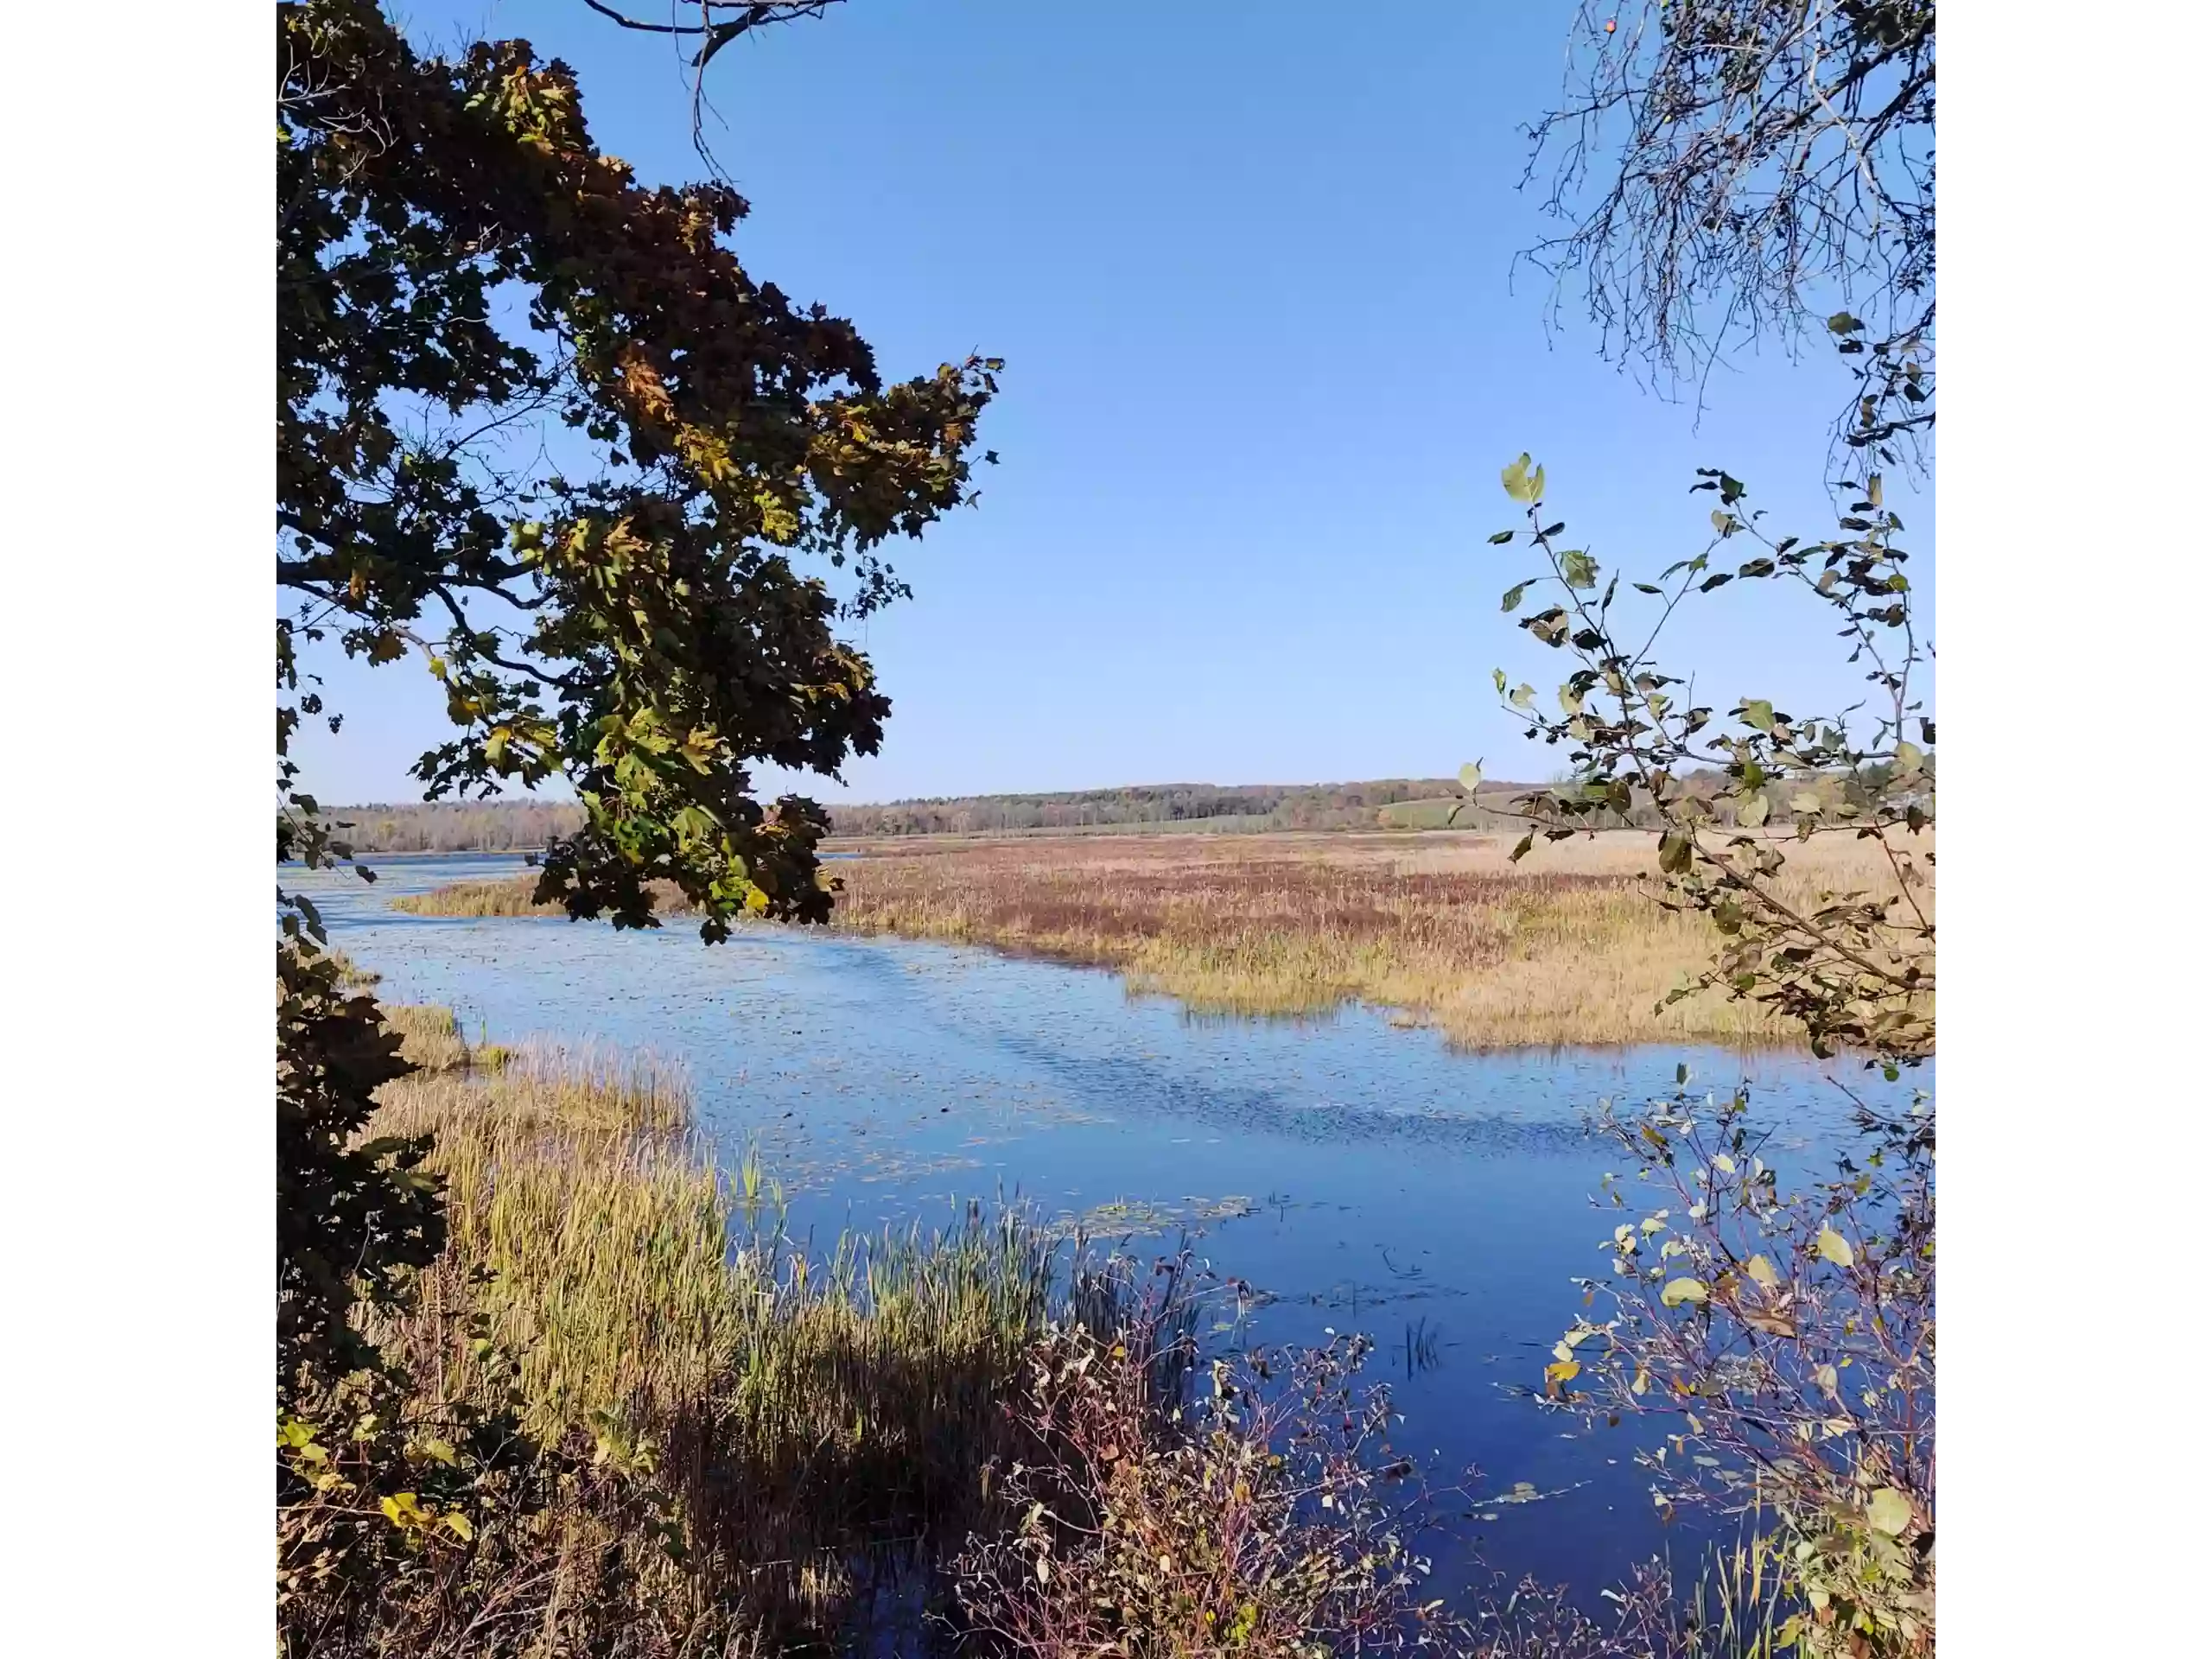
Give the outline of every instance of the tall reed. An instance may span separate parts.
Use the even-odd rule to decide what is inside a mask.
[[[446,1182],[450,1237],[445,1257],[423,1276],[414,1307],[374,1332],[434,1401],[485,1402],[505,1389],[527,1434],[546,1446],[580,1433],[654,1465],[683,1513],[704,1581],[758,1609],[764,1621],[819,1629],[834,1624],[861,1587],[963,1539],[978,1515],[978,1471],[1000,1448],[1007,1427],[999,1402],[1025,1351],[1077,1288],[1058,1272],[1055,1241],[1021,1215],[969,1210],[948,1226],[843,1237],[819,1260],[793,1247],[775,1217],[717,1167],[696,1135],[684,1079],[663,1062],[589,1049],[521,1048],[495,1071],[470,1065],[443,1010],[398,1013],[410,1054],[444,1064],[386,1086],[371,1135],[435,1135],[429,1169]]]

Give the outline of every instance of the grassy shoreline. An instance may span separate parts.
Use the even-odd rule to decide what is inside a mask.
[[[1196,1011],[1268,1015],[1322,1013],[1350,1001],[1390,1008],[1470,1049],[1698,1041],[1748,1047],[1802,1043],[1802,1029],[1756,1005],[1709,994],[1659,1009],[1667,991],[1707,963],[1717,941],[1709,923],[1656,905],[1656,837],[1637,830],[1539,846],[1518,865],[1509,858],[1511,838],[1488,835],[1358,833],[870,842],[838,870],[844,885],[832,925],[846,931],[975,945],[1122,973],[1133,991],[1172,995]],[[482,917],[560,914],[531,902],[530,879],[465,882],[393,902],[414,914]],[[1821,891],[1873,885],[1878,855],[1858,843],[1829,840],[1792,849],[1789,892],[1809,902]],[[662,913],[684,913],[672,892]]]
[[[654,1058],[588,1048],[471,1049],[444,1008],[387,1007],[419,1071],[385,1086],[368,1137],[433,1137],[425,1171],[443,1182],[448,1242],[404,1312],[372,1321],[369,1332],[413,1378],[418,1411],[432,1419],[464,1403],[512,1408],[528,1439],[550,1450],[580,1438],[658,1479],[700,1559],[677,1601],[709,1592],[753,1627],[788,1639],[833,1631],[880,1573],[955,1550],[984,1517],[976,1471],[1008,1450],[1004,1402],[1027,1355],[1080,1298],[1110,1306],[1093,1274],[1064,1268],[1056,1237],[1014,1211],[946,1227],[842,1238],[825,1257],[808,1260],[784,1239],[753,1172],[723,1172],[696,1131],[685,1081]],[[673,1572],[650,1535],[620,1541],[658,1579]]]
[[[1530,1583],[1508,1602],[1441,1616],[1414,1541],[1449,1521],[1396,1487],[1414,1467],[1388,1440],[1389,1394],[1353,1385],[1366,1340],[1194,1366],[1179,1273],[1150,1293],[1083,1258],[1057,1273],[1053,1239],[1017,1214],[840,1244],[811,1264],[760,1221],[758,1179],[717,1171],[680,1075],[650,1057],[557,1046],[471,1048],[447,1008],[386,1006],[416,1071],[383,1086],[366,1138],[428,1136],[449,1222],[445,1247],[403,1304],[363,1319],[392,1371],[409,1466],[379,1514],[325,1488],[348,1463],[340,1433],[292,1421],[293,1510],[280,1510],[280,1557],[293,1571],[292,1624],[359,1637],[350,1651],[662,1653],[934,1650],[957,1635],[989,1652],[1246,1651],[1290,1659],[1319,1650],[1737,1659],[1770,1652],[1778,1603],[1745,1588],[1742,1552],[1680,1586],[1655,1562],[1615,1598],[1624,1617],[1592,1619]],[[373,1598],[350,1598],[342,1576],[319,1588],[333,1549],[383,1548],[388,1566]],[[405,1548],[383,1535],[415,1523]]]

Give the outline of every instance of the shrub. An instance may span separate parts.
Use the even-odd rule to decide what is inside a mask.
[[[1705,1105],[1682,1087],[1671,1099],[1604,1124],[1638,1165],[1638,1185],[1608,1179],[1610,1203],[1630,1212],[1608,1242],[1612,1274],[1585,1283],[1597,1310],[1565,1333],[1545,1377],[1549,1395],[1589,1418],[1665,1420],[1673,1433],[1645,1456],[1661,1505],[1694,1502],[1774,1518],[1764,1546],[1803,1604],[1786,1630],[1807,1655],[1933,1652],[1935,1497],[1935,1272],[1931,1111],[1922,1100],[1898,1116],[1861,1112],[1867,1146],[1832,1179],[1790,1192],[1762,1156],[1744,1095]],[[1652,1188],[1662,1204],[1631,1198]]]
[[[1141,1324],[1105,1337],[1078,1326],[1058,1332],[1033,1355],[1027,1393],[1012,1408],[1030,1445],[997,1484],[999,1529],[973,1540],[957,1566],[959,1619],[972,1640],[1020,1655],[1278,1653],[1351,1650],[1389,1642],[1419,1626],[1415,1587],[1428,1565],[1411,1548],[1417,1506],[1390,1501],[1390,1488],[1414,1471],[1388,1449],[1388,1390],[1355,1386],[1366,1340],[1338,1338],[1319,1348],[1211,1366],[1198,1397],[1185,1402],[1160,1389],[1161,1349]]]

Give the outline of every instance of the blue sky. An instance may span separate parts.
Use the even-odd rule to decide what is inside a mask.
[[[715,151],[754,208],[736,244],[754,274],[854,319],[895,377],[979,349],[1007,363],[982,439],[1001,454],[979,504],[898,553],[917,598],[872,620],[864,639],[894,705],[882,755],[798,786],[827,800],[1159,781],[1306,781],[1446,773],[1481,755],[1493,777],[1544,778],[1554,769],[1495,709],[1491,668],[1548,685],[1555,661],[1499,614],[1498,594],[1527,568],[1486,536],[1515,522],[1497,470],[1523,448],[1547,465],[1551,505],[1605,566],[1646,575],[1702,547],[1711,498],[1688,493],[1696,466],[1726,465],[1786,530],[1825,533],[1825,426],[1848,391],[1835,359],[1818,344],[1796,365],[1773,347],[1716,374],[1702,421],[1602,362],[1572,296],[1547,338],[1548,283],[1512,257],[1541,232],[1519,129],[1558,94],[1569,4],[1411,0],[1357,9],[1294,0],[1081,5],[1023,0],[854,0],[826,17],[739,42],[711,70]],[[464,30],[523,36],[576,66],[596,138],[650,181],[695,176],[682,66],[666,40],[621,31],[571,0],[401,10],[418,41],[448,44]],[[1757,583],[1715,594],[1669,631],[1707,701],[1761,694],[1799,711],[1847,701],[1854,683],[1821,615]],[[327,799],[411,798],[405,766],[442,728],[442,705],[417,664],[331,673],[346,731],[308,749],[313,780]],[[1927,562],[1930,504],[1891,487]]]

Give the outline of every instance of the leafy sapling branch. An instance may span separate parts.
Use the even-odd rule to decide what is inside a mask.
[[[1858,1050],[1892,1068],[1922,1060],[1933,1047],[1934,928],[1928,892],[1933,869],[1935,726],[1916,681],[1934,654],[1916,629],[1899,516],[1885,505],[1878,473],[1855,484],[1835,538],[1771,537],[1742,481],[1720,468],[1700,469],[1694,491],[1716,493],[1709,539],[1700,551],[1628,588],[1647,603],[1633,608],[1588,550],[1566,545],[1567,524],[1546,512],[1544,470],[1523,454],[1503,471],[1505,493],[1523,507],[1527,527],[1494,533],[1491,544],[1531,548],[1542,563],[1505,589],[1501,602],[1522,629],[1573,663],[1556,690],[1557,715],[1539,708],[1535,687],[1492,676],[1504,708],[1529,740],[1567,747],[1573,782],[1520,798],[1516,808],[1535,824],[1513,853],[1642,814],[1659,820],[1658,861],[1671,906],[1708,915],[1725,941],[1713,966],[1669,1000],[1715,988],[1769,1003],[1804,1024],[1818,1054]],[[1869,690],[1857,703],[1827,716],[1796,717],[1766,697],[1745,696],[1721,715],[1661,662],[1664,632],[1681,606],[1739,581],[1780,581],[1830,612]],[[1887,874],[1878,891],[1821,891],[1809,904],[1783,891],[1789,842],[1840,834],[1872,842]],[[1731,543],[1749,553],[1728,568]]]

